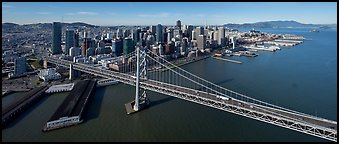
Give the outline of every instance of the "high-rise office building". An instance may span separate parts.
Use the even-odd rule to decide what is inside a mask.
[[[122,30],[121,29],[117,29],[116,36],[118,37],[122,37]]]
[[[116,55],[116,56],[120,56],[123,52],[123,43],[122,39],[114,39],[112,42],[112,53]]]
[[[52,41],[53,39],[52,44],[52,54],[61,54],[61,30],[62,32],[61,27],[61,23],[59,22],[53,22]]]
[[[124,31],[123,29],[123,38],[128,37],[130,34],[130,30],[129,29],[125,29]]]
[[[161,43],[162,43],[163,37],[163,31],[162,33],[163,29],[161,24],[158,24],[156,28],[156,42]]]
[[[215,31],[213,35],[214,35],[213,38],[213,40],[218,41],[218,37],[219,37],[218,31]]]
[[[198,27],[194,30],[196,30],[197,35],[204,35],[204,27]]]
[[[151,34],[155,35],[156,33],[156,26],[151,26],[150,29]]]
[[[181,39],[182,33],[182,31],[178,29],[174,30],[173,33],[174,37],[175,37],[179,36]]]
[[[151,44],[152,46],[155,42],[155,39],[153,35],[148,35],[146,39],[146,46],[149,50],[151,48]]]
[[[82,51],[81,49],[81,55],[84,56],[89,55],[87,53],[87,49],[92,48],[96,47],[95,46],[95,40],[91,40],[90,38],[85,38],[83,42],[81,43],[81,47]]]
[[[72,47],[80,47],[79,42],[79,32],[76,32],[74,35],[74,46]]]
[[[167,55],[168,55],[174,52],[175,47],[174,46],[174,42],[170,42],[166,44],[165,45],[165,49],[164,54]]]
[[[225,35],[225,31],[224,27],[220,27],[218,31],[219,36],[218,37],[218,45],[222,47],[225,47],[226,43]]]
[[[164,53],[164,48],[162,44],[159,44],[159,55],[163,55]]]
[[[132,39],[127,37],[127,39],[126,37],[123,41],[123,54],[126,55],[127,55],[135,50],[134,46],[133,45],[133,40]]]
[[[193,26],[192,25],[188,25],[187,30],[187,34],[189,37],[189,39],[187,40],[191,41],[192,37]]]
[[[197,34],[195,33],[197,32],[193,30],[191,35],[192,39],[190,40],[196,40],[197,36],[196,36]]]
[[[176,23],[176,27],[180,29],[181,29],[181,21],[179,19]]]
[[[74,47],[75,41],[75,35],[74,30],[66,30],[66,37],[65,48],[65,52],[63,52],[67,55],[69,55],[69,49],[72,47]]]
[[[182,55],[185,55],[188,51],[188,38],[183,38],[182,41],[181,47],[180,51]]]
[[[111,33],[107,33],[106,36],[106,40],[112,40],[113,38],[113,34]]]
[[[231,36],[232,49],[235,49],[236,43],[237,45],[237,40],[235,36],[233,36],[232,38]]]
[[[140,43],[140,37],[141,29],[139,28],[137,29],[132,31],[132,38],[135,46],[139,41]]]
[[[170,42],[174,36],[173,37],[173,33],[174,32],[170,31],[167,33],[167,42]]]
[[[202,35],[199,35],[197,39],[197,46],[199,50],[204,50],[206,46],[206,36]]]

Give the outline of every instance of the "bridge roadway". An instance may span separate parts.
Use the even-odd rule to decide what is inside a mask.
[[[218,98],[218,95],[180,86],[163,83],[158,81],[141,79],[140,82],[140,87],[146,89],[176,97],[182,99],[197,103],[208,106],[226,111],[250,118],[269,123],[279,126],[322,138],[333,141],[337,141],[337,122],[305,114],[295,113],[279,109],[248,102],[232,98],[228,99],[229,100]],[[74,63],[70,61],[49,57],[51,58],[47,58],[48,62],[56,64],[61,66],[68,67],[72,63],[74,69],[99,76],[107,78],[111,78],[121,82],[135,86],[135,77],[126,74],[104,69],[94,68],[89,65],[78,63]]]

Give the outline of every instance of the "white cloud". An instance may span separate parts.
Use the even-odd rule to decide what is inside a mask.
[[[96,15],[98,13],[92,12],[77,12],[77,14],[84,15]]]
[[[12,8],[14,6],[8,5],[2,5],[2,8]]]
[[[67,15],[97,15],[97,13],[93,12],[77,12],[73,13],[64,13]]]
[[[37,14],[46,15],[51,14],[51,12],[37,12]]]
[[[153,18],[158,17],[166,17],[170,15],[169,13],[161,13],[157,14],[140,14],[136,16],[143,17],[155,17]]]
[[[50,5],[47,7],[52,8],[58,8],[56,6]]]
[[[193,14],[193,16],[198,17],[203,17],[207,15],[203,14]]]

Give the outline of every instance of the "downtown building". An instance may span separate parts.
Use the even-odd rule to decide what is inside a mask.
[[[61,48],[61,37],[62,31],[61,33],[62,29],[61,24],[60,22],[53,22],[52,40],[52,52],[53,56],[55,54],[61,54],[62,49]]]

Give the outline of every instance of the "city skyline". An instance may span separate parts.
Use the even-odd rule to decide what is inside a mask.
[[[78,22],[82,22],[102,26],[125,25],[154,25],[159,23],[163,25],[175,25],[176,20],[181,20],[182,24],[203,25],[211,25],[231,23],[236,23],[240,24],[247,23],[253,23],[263,21],[292,20],[308,24],[336,24],[337,18],[337,8],[335,2],[246,2],[159,2],[102,2],[98,3],[90,2],[44,2],[40,3],[32,2],[2,2],[2,21],[20,24],[43,23],[50,23],[54,21],[58,21],[67,23]]]

